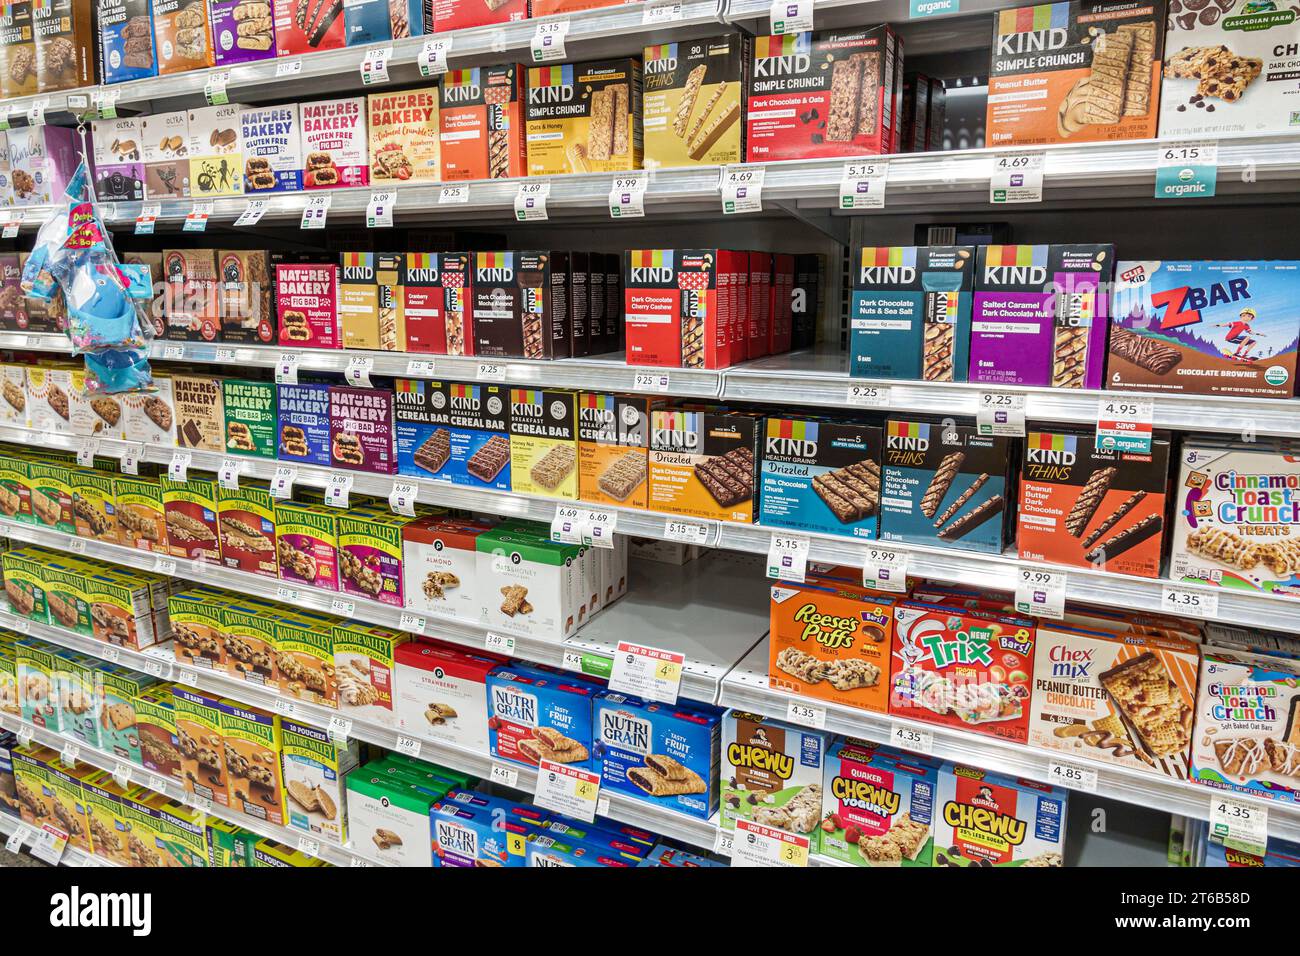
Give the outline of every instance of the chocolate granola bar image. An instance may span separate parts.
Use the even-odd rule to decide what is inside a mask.
[[[576,465],[576,450],[572,444],[561,444],[553,447],[530,468],[530,477],[534,483],[549,490],[555,490],[574,469]]]
[[[961,509],[987,482],[990,476],[986,473],[982,473],[976,479],[934,522],[934,527],[939,528],[957,514]]]
[[[493,434],[484,445],[469,458],[465,467],[468,473],[487,483],[492,482],[510,460],[509,440],[503,436]]]
[[[1002,495],[996,495],[982,503],[974,509],[966,513],[938,532],[938,537],[942,540],[957,540],[972,530],[978,527],[991,518],[1002,513],[1005,503]]]
[[[955,326],[950,322],[932,322],[925,324],[923,338],[923,361],[922,378],[926,381],[953,381],[953,360],[955,336]]]
[[[338,553],[339,559],[339,569],[347,579],[351,581],[359,588],[367,593],[377,595],[381,592],[383,585],[382,575],[376,570],[372,568],[351,552],[341,548]]]
[[[1165,375],[1181,363],[1183,355],[1179,350],[1119,326],[1113,326],[1110,332],[1109,351],[1113,355],[1126,360],[1149,372],[1159,376]]]
[[[444,428],[437,428],[417,449],[413,456],[413,460],[417,467],[432,474],[438,474],[450,459],[450,432]]]
[[[270,540],[258,530],[239,519],[228,517],[222,517],[219,521],[222,535],[231,540],[237,546],[249,551],[266,552],[272,551],[272,545]]]
[[[625,502],[647,478],[647,453],[641,449],[629,449],[609,464],[597,479],[597,486],[602,493],[615,500]]]
[[[76,603],[65,598],[54,592],[47,592],[47,605],[52,615],[66,628],[75,628],[79,619],[78,609]]]
[[[1082,540],[1083,549],[1089,549],[1107,532],[1142,502],[1147,496],[1147,491],[1137,491],[1122,502],[1116,510],[1109,515],[1091,532]],[[1091,520],[1091,514],[1084,522],[1082,527],[1086,527],[1087,522]]]
[[[1085,559],[1091,563],[1102,566],[1110,559],[1114,558],[1163,531],[1163,517],[1159,514],[1150,514],[1130,527],[1106,539],[1086,554]]]
[[[1061,326],[1056,329],[1054,344],[1052,375],[1052,387],[1063,388],[1083,388],[1084,382],[1089,331],[1086,327],[1074,326]]]
[[[821,818],[821,787],[817,784],[811,784],[802,788],[781,806],[760,806],[755,809],[752,815],[754,822],[796,832],[805,833],[811,832]]]
[[[880,470],[877,462],[869,459],[817,476],[813,481],[813,489],[841,523],[857,522],[875,514],[879,504],[880,480]]]
[[[146,396],[143,402],[143,409],[147,417],[163,431],[169,431],[173,421],[171,407],[163,400],[155,396]]]
[[[21,507],[21,497],[6,486],[0,485],[0,512],[12,517],[18,513]]]
[[[1108,466],[1092,472],[1067,516],[1065,522],[1066,533],[1073,537],[1080,537],[1092,519],[1105,496],[1118,470],[1115,466]]]
[[[694,467],[694,476],[721,507],[731,507],[752,498],[754,481],[754,462],[752,450],[746,447],[740,447],[732,450],[721,456],[709,458]]]
[[[922,514],[927,518],[933,518],[957,475],[965,457],[964,452],[953,452],[943,459],[930,482],[922,498],[920,508]]]

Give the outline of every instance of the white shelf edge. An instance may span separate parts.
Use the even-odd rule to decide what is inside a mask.
[[[60,858],[59,867],[120,867],[120,865],[85,852],[69,845]],[[34,833],[35,828],[21,819],[5,813],[0,815],[0,844],[22,828]],[[24,845],[20,852],[30,854],[30,845]]]

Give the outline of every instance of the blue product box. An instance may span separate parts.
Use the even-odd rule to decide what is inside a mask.
[[[569,842],[578,841],[616,853],[643,858],[650,852],[655,843],[655,837],[647,832],[628,827],[624,828],[613,824],[607,826],[603,823],[587,824],[558,815],[547,821],[536,831],[538,835]]]
[[[531,867],[631,868],[639,866],[643,858],[636,855],[604,846],[601,841],[591,841],[548,834],[533,834],[526,842],[526,866]]]
[[[344,4],[345,34],[347,46],[354,46],[424,35],[423,11],[421,0],[397,0],[390,4],[390,0],[350,0]],[[406,20],[405,26],[393,24],[393,13],[400,13]]]
[[[967,381],[968,373],[975,257],[974,246],[944,247],[866,247],[861,250],[851,300],[850,331],[850,375],[856,377],[957,382]]]
[[[395,383],[394,408],[398,473],[424,479],[451,482],[451,423],[452,415],[448,383],[430,380],[398,378]],[[445,432],[445,447],[440,439],[426,448],[436,432]],[[444,446],[446,450],[445,457],[441,450]],[[434,444],[440,449],[435,453]]]
[[[593,702],[596,742],[596,758],[601,767],[603,787],[665,808],[707,820],[718,808],[721,709],[705,706],[667,705],[603,690]]]
[[[651,853],[638,864],[641,867],[699,868],[716,867],[728,867],[727,863],[710,860],[696,854],[664,845],[660,845],[655,847]]]
[[[1210,836],[1206,841],[1204,866],[1216,868],[1233,867],[1246,867],[1285,868],[1300,867],[1300,843],[1293,842],[1276,837],[1268,837],[1266,853],[1263,857],[1237,848],[1225,846],[1221,839]]]
[[[394,408],[399,473],[430,480],[439,480],[476,488],[511,489],[508,386],[451,383],[418,379],[397,379]],[[447,453],[436,452],[433,445],[422,451],[423,446],[440,430],[446,430]],[[497,441],[480,457],[474,457],[496,437]]]
[[[300,383],[278,385],[279,429],[277,439],[277,451],[279,459],[325,466],[330,465],[330,438],[329,385],[322,383]]]
[[[569,675],[554,674],[528,667],[502,666],[491,671],[487,677],[489,742],[492,756],[536,767],[542,759],[590,770],[597,769],[597,762],[592,759],[593,738],[592,701],[600,691],[600,686]]]
[[[152,19],[151,0],[96,0],[102,80],[106,85],[156,76],[158,70]]]
[[[760,523],[776,527],[849,536],[865,540],[876,539],[878,532],[882,430],[876,426],[774,417],[766,419],[760,466]]]
[[[433,834],[432,858],[434,867],[464,867],[487,866],[521,867],[526,865],[525,843],[530,828],[518,820],[512,819],[501,804],[506,802],[493,799],[469,802],[445,799],[430,807],[430,821]]]

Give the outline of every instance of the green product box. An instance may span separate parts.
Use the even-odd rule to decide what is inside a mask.
[[[254,865],[253,852],[258,836],[228,821],[209,816],[206,828],[206,834],[210,867],[250,867]]]
[[[290,848],[266,838],[257,841],[253,849],[253,866],[259,868],[310,868],[327,866],[326,862],[308,855],[300,850]]]
[[[95,636],[87,587],[87,575],[85,571],[60,563],[48,562],[43,571],[46,601],[49,615],[49,623],[88,637]]]
[[[76,533],[70,481],[70,469],[66,464],[52,461],[32,460],[28,467],[31,483],[31,506],[36,524],[71,535]]]
[[[156,849],[168,857],[167,866],[177,866],[185,868],[205,867],[209,866],[205,824],[205,814],[200,810],[181,803],[171,801],[159,808],[159,814],[156,820]]]
[[[51,646],[38,640],[26,639],[15,643],[18,683],[20,689],[22,718],[28,722],[55,732],[62,732],[61,712],[57,706],[55,691],[58,661]]]
[[[101,748],[100,717],[102,710],[103,691],[101,682],[100,661],[83,654],[65,650],[61,653],[56,666],[56,686],[64,733],[70,734],[82,743],[92,748]]]
[[[275,383],[226,378],[223,382],[223,393],[225,424],[225,446],[227,451],[237,454],[273,459],[277,458],[277,387]]]
[[[31,490],[30,461],[16,456],[6,456],[0,460],[0,512],[6,517],[27,524],[34,523],[36,519],[32,512],[31,503]]]

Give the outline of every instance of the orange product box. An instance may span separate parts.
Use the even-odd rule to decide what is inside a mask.
[[[452,30],[523,20],[529,16],[528,0],[425,0],[425,9],[430,11],[433,30],[442,33]]]
[[[561,13],[569,13],[609,6],[620,5],[630,0],[530,0],[529,8],[531,18],[543,17]]]
[[[583,392],[578,397],[578,421],[579,499],[592,503],[625,507],[645,508],[647,501],[647,459],[651,410],[661,404],[653,398],[605,393]]]
[[[214,66],[214,60],[207,4],[201,0],[153,0],[152,15],[159,74],[172,74]]]
[[[753,519],[755,451],[762,419],[750,414],[666,408],[651,411],[651,433],[648,472],[648,509],[689,517],[750,523]]]
[[[858,600],[815,588],[798,587],[782,584],[770,588],[769,687],[794,694],[879,713],[888,712],[894,603],[887,599]]]
[[[525,70],[518,63],[448,71],[440,82],[439,134],[441,177],[444,182],[523,176],[526,165],[523,112]]]

